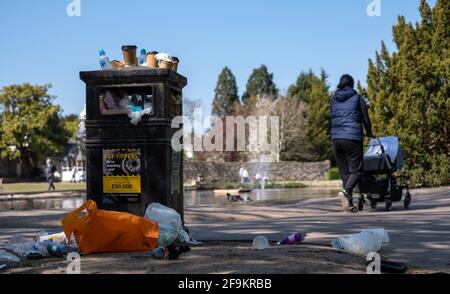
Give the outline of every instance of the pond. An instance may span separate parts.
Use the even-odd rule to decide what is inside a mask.
[[[315,198],[324,198],[335,197],[337,194],[337,190],[328,188],[324,189],[318,188],[300,188],[296,189],[278,189],[254,190],[248,193],[241,194],[243,198],[249,197],[254,201],[288,201],[286,202]],[[8,210],[12,208],[19,210],[48,209],[73,209],[82,205],[85,201],[85,195],[71,196],[63,198],[45,198],[23,199],[13,199],[9,196],[1,196],[3,201],[0,201],[0,210]],[[212,205],[223,204],[229,202],[225,192],[219,193],[212,191],[184,191],[184,200],[185,206],[200,205]]]
[[[293,189],[278,189],[254,190],[248,193],[240,194],[244,198],[249,197],[254,201],[294,201],[315,198],[325,198],[336,197],[338,190],[329,188],[325,189],[317,188],[297,188]],[[229,202],[225,193],[216,193],[213,191],[185,191],[184,200],[186,205],[210,205],[221,204]]]

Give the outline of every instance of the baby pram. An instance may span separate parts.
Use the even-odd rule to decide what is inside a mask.
[[[358,185],[358,189],[361,196],[358,203],[358,209],[362,211],[366,197],[370,202],[371,208],[376,209],[378,202],[384,202],[386,210],[390,210],[393,202],[401,201],[404,193],[404,208],[409,209],[411,201],[411,195],[409,191],[408,182],[407,178],[402,174],[402,170],[404,163],[403,153],[397,137],[383,137],[370,140],[367,151],[364,155],[364,167],[363,174]]]

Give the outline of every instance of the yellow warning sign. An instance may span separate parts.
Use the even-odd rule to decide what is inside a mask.
[[[141,193],[141,176],[103,176],[103,192],[106,193],[118,194],[123,193]]]

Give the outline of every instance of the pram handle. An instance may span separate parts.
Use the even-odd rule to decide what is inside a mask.
[[[384,146],[383,145],[380,139],[380,137],[376,136],[373,137],[378,141],[382,154],[381,154],[387,165],[389,170],[393,169],[392,168],[390,161],[387,156],[385,152]]]
[[[374,137],[378,142],[380,146],[380,148],[383,154],[384,152],[385,154],[385,151],[384,146],[383,146],[381,141],[379,137]]]
[[[373,134],[369,135],[366,134],[366,137],[373,139],[376,139],[378,142],[380,146],[380,148],[383,154],[384,153],[385,153],[384,147],[381,142],[380,137]]]

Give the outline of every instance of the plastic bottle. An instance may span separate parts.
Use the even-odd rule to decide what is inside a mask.
[[[146,50],[144,49],[142,49],[139,57],[139,64],[140,66],[144,65],[145,62],[146,64]]]
[[[290,235],[285,236],[283,239],[276,243],[279,245],[288,245],[303,242],[306,236],[306,234],[303,234],[298,232]]]
[[[103,49],[99,50],[99,52],[100,57],[99,60],[102,70],[111,69],[112,69],[112,67],[110,63],[109,57],[108,57]]]
[[[47,247],[46,248],[49,255],[54,257],[58,257],[61,258],[66,256],[71,252],[77,252],[78,250],[72,247],[65,245],[59,244],[52,242],[48,242],[46,243]]]
[[[50,234],[44,231],[43,231],[39,233],[39,235],[34,238],[36,242],[37,241],[41,242],[46,241],[51,241],[57,243],[61,243],[65,241],[66,240],[64,232]]]

